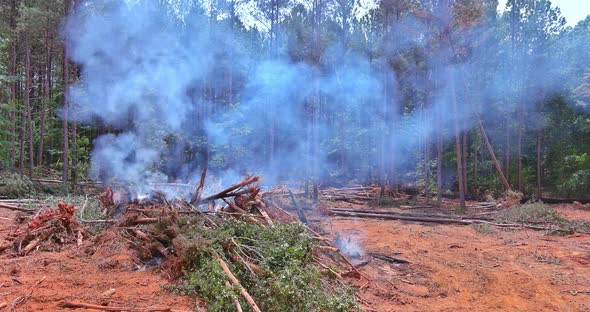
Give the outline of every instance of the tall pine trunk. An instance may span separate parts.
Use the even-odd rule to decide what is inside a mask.
[[[463,169],[461,136],[459,124],[459,112],[456,95],[455,77],[452,67],[449,72],[450,95],[453,108],[454,117],[453,119],[455,136],[457,171],[457,175],[459,187],[460,211],[466,211],[465,198],[465,186]]]
[[[23,101],[23,105],[18,105],[22,107],[20,107],[20,141],[19,148],[20,146],[19,163],[19,172],[24,175],[25,167],[25,153],[26,131],[26,110],[24,107],[24,99]],[[18,89],[20,93],[19,99],[23,99],[25,93],[27,93],[23,91],[22,83],[20,81],[18,84]],[[20,71],[18,75],[21,75]]]
[[[522,108],[522,104],[521,102],[519,109],[519,121],[517,139],[517,152],[518,156],[517,173],[518,185],[518,189],[520,192],[524,192],[523,188],[522,173],[522,141],[523,137],[524,119],[524,113]]]
[[[31,85],[30,43],[30,34],[27,29],[24,34],[25,52],[25,89],[24,94],[25,112],[27,121],[29,128],[28,148],[29,152],[28,154],[29,158],[29,176],[32,177],[34,168],[34,140],[33,125],[31,115],[31,103],[30,99]]]
[[[17,74],[17,47],[18,43],[17,24],[17,20],[19,1],[15,0],[11,0],[11,6],[10,19],[9,23],[11,32],[11,38],[9,52],[9,75],[14,78]],[[10,158],[12,168],[16,163],[16,153],[17,131],[16,126],[17,116],[16,112],[17,108],[16,104],[17,94],[17,86],[16,81],[12,80],[9,84],[10,92],[11,110],[10,114],[11,124],[10,130],[11,136]]]
[[[440,207],[442,203],[442,167],[443,147],[443,143],[440,125],[440,123],[438,129],[437,134],[437,200],[436,204],[439,208]]]
[[[63,117],[62,121],[63,129],[63,168],[62,181],[64,184],[68,182],[69,160],[69,140],[68,117],[68,100],[67,91],[69,84],[69,69],[68,54],[66,42],[64,42],[63,47],[63,85],[64,89],[63,96]],[[65,16],[68,16],[70,8],[70,0],[64,0],[64,10]]]
[[[542,198],[542,141],[543,131],[541,125],[540,127],[541,122],[540,121],[537,127],[536,158],[536,172],[537,170],[536,179],[536,192],[537,198]],[[542,94],[537,104],[537,116],[542,122],[543,115],[542,110],[542,106],[544,98],[544,95]]]
[[[511,154],[511,140],[510,135],[511,137],[510,128],[510,115],[508,115],[507,120],[507,122],[505,132],[505,139],[506,143],[505,152],[505,164],[504,173],[507,180],[509,180],[510,165],[511,157],[510,152]]]
[[[43,164],[43,155],[44,151],[46,120],[48,105],[51,99],[50,94],[50,90],[51,70],[52,66],[51,61],[52,61],[51,54],[51,45],[50,41],[51,39],[50,30],[49,19],[47,19],[46,27],[45,42],[45,49],[46,55],[44,72],[43,83],[43,92],[40,121],[40,133],[38,150],[37,157],[37,164],[40,168]]]

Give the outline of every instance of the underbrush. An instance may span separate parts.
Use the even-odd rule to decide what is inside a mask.
[[[238,287],[227,285],[228,278],[220,266],[218,257],[228,264],[231,271],[254,299],[262,311],[352,311],[357,310],[353,293],[351,288],[334,279],[326,279],[312,262],[313,258],[312,251],[316,243],[302,225],[295,223],[283,224],[267,227],[235,220],[227,220],[213,229],[202,224],[180,220],[178,234],[173,243],[183,264],[182,282],[178,289],[184,293],[199,296],[207,301],[209,311],[235,311],[234,300],[238,300],[244,310],[249,311],[249,306],[240,294]]]
[[[481,234],[485,235],[489,235],[495,233],[495,231],[491,225],[487,224],[473,224],[472,227],[475,231]]]
[[[368,202],[368,205],[372,207],[399,207],[401,203],[397,200],[389,197],[384,197],[379,199]]]
[[[0,171],[0,195],[9,198],[16,198],[29,197],[34,194],[35,190],[34,186],[31,180],[26,176],[17,173],[6,171]]]
[[[586,233],[590,232],[590,221],[570,220],[562,216],[553,208],[540,202],[530,202],[515,208],[505,210],[498,215],[496,219],[497,223],[513,223],[545,227],[549,229],[554,233],[559,234],[571,234],[577,232]]]

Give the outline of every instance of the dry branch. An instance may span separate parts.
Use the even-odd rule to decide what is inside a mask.
[[[243,312],[241,305],[237,297],[234,297],[236,296],[232,294],[232,300],[236,308],[236,312]],[[226,286],[229,288],[231,288],[231,284],[227,281],[225,281]]]
[[[9,210],[25,212],[32,213],[30,212],[35,212],[38,210],[32,209],[19,207],[11,205],[6,204],[4,203],[0,203],[0,208],[8,209]]]
[[[512,223],[511,224],[503,223],[497,223],[479,218],[464,219],[452,218],[431,217],[427,216],[405,215],[390,213],[383,213],[381,212],[375,213],[331,210],[331,215],[350,217],[385,219],[409,221],[425,222],[445,224],[458,224],[462,225],[483,224],[492,226],[505,228],[510,227],[517,227],[543,231],[564,231],[563,229],[557,228],[552,228],[532,225]],[[590,232],[581,231],[578,233],[590,234]]]
[[[250,306],[251,307],[253,311],[258,312],[262,312],[261,311],[253,299],[243,286],[241,284],[239,281],[233,274],[230,270],[226,263],[221,258],[218,254],[214,253],[214,256],[217,260],[221,267],[232,283],[233,284],[237,286],[240,291],[241,294]]]
[[[230,197],[235,194],[231,194],[232,192],[241,188],[259,181],[259,177],[257,176],[253,176],[255,177],[248,177],[241,182],[234,185],[218,193],[211,195],[199,200],[194,203],[197,205],[209,202],[213,200],[220,199],[228,197]]]
[[[408,264],[411,263],[407,260],[399,258],[397,258],[382,254],[378,253],[370,253],[369,255],[374,258],[375,258],[392,263],[404,264]]]
[[[106,311],[126,311],[149,312],[181,312],[178,310],[174,310],[168,307],[163,307],[141,308],[129,307],[105,306],[86,303],[80,302],[71,302],[67,301],[59,304],[59,306],[63,308],[78,309],[92,309]]]
[[[203,169],[201,174],[199,183],[194,195],[192,197],[190,201],[191,205],[196,203],[200,200],[201,194],[203,189],[206,176],[208,167],[207,165],[207,161],[205,161],[205,165]]]

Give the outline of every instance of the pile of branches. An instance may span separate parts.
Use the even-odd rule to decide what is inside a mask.
[[[26,222],[19,224],[7,237],[6,242],[0,245],[0,252],[11,248],[16,251],[19,255],[23,256],[44,245],[49,245],[55,243],[62,245],[72,243],[81,244],[84,238],[90,237],[87,229],[78,222],[74,217],[76,210],[73,205],[69,205],[60,200],[56,209],[41,209]]]
[[[136,199],[126,203],[118,203],[113,198],[115,193],[109,188],[101,198],[101,202],[113,205],[105,209],[111,213],[111,219],[89,222],[111,223],[123,230],[125,235],[133,242],[132,247],[136,253],[136,257],[145,263],[157,263],[173,278],[179,277],[195,259],[195,248],[199,250],[207,249],[206,253],[216,261],[226,276],[227,288],[238,290],[240,295],[254,312],[261,310],[239,279],[240,274],[231,271],[231,267],[239,266],[255,275],[264,275],[268,273],[259,266],[266,261],[263,254],[255,249],[256,242],[240,242],[244,238],[233,237],[223,240],[215,238],[191,237],[190,233],[217,232],[225,233],[227,228],[238,222],[242,224],[250,224],[259,229],[270,229],[286,224],[298,223],[315,242],[311,254],[311,260],[319,270],[342,283],[344,277],[361,278],[361,273],[331,241],[306,224],[308,219],[293,198],[294,214],[281,207],[281,203],[274,198],[282,198],[283,191],[278,189],[262,192],[258,183],[261,178],[247,176],[243,180],[228,188],[214,194],[202,196],[203,179],[189,200],[183,199],[167,199],[164,193],[153,192],[149,198]],[[124,212],[117,214],[122,206]],[[240,300],[235,299],[236,307]]]
[[[320,194],[323,199],[329,201],[343,201],[358,204],[362,204],[367,201],[372,200],[376,198],[375,194],[375,190],[371,187],[357,186],[358,187],[335,188],[328,188],[320,190]]]

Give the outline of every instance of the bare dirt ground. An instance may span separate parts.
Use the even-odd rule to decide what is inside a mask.
[[[372,282],[351,280],[359,289],[357,293],[366,311],[590,311],[590,294],[574,292],[590,290],[590,235],[551,236],[539,231],[522,230],[512,231],[495,229],[490,233],[480,233],[472,227],[337,217],[323,217],[320,222],[331,235],[340,234],[358,240],[365,253],[378,253],[408,260],[411,264],[393,264],[374,258],[360,269]],[[174,294],[162,286],[170,283],[162,272],[138,267],[119,246],[113,246],[107,235],[98,243],[69,246],[66,250],[58,252],[36,251],[26,257],[16,257],[3,254],[0,258],[0,304],[5,302],[9,305],[19,297],[31,294],[26,300],[17,306],[17,311],[62,311],[59,302],[73,301],[141,308],[166,307],[182,311],[194,309],[194,299]],[[554,206],[568,218],[590,220],[590,211],[569,205]],[[0,209],[0,238],[7,234],[13,224],[14,212]],[[43,283],[33,287],[44,276]]]
[[[102,305],[144,308],[163,307],[184,311],[191,311],[194,301],[187,297],[175,295],[161,286],[170,283],[161,273],[139,267],[129,258],[128,254],[121,250],[105,237],[100,244],[84,244],[80,246],[69,246],[66,250],[59,252],[47,252],[37,251],[25,257],[12,257],[4,253],[0,258],[0,304],[7,303],[6,311],[10,311],[10,305],[19,298],[31,294],[25,301],[15,307],[17,311],[66,311],[58,305],[65,301],[76,301]],[[14,212],[0,209],[0,240],[8,233],[13,225]],[[37,286],[33,286],[44,277],[46,278]]]
[[[377,311],[590,311],[590,294],[574,292],[590,290],[590,235],[553,236],[537,231],[523,230],[511,231],[494,229],[492,233],[483,234],[468,226],[409,223],[398,221],[334,217],[323,224],[332,234],[349,235],[360,242],[366,253],[380,253],[408,260],[411,264],[393,264],[372,258],[371,262],[360,270],[373,281],[361,286],[359,293],[366,306]],[[560,213],[570,218],[590,220],[590,211],[577,209],[569,205],[555,206]]]

